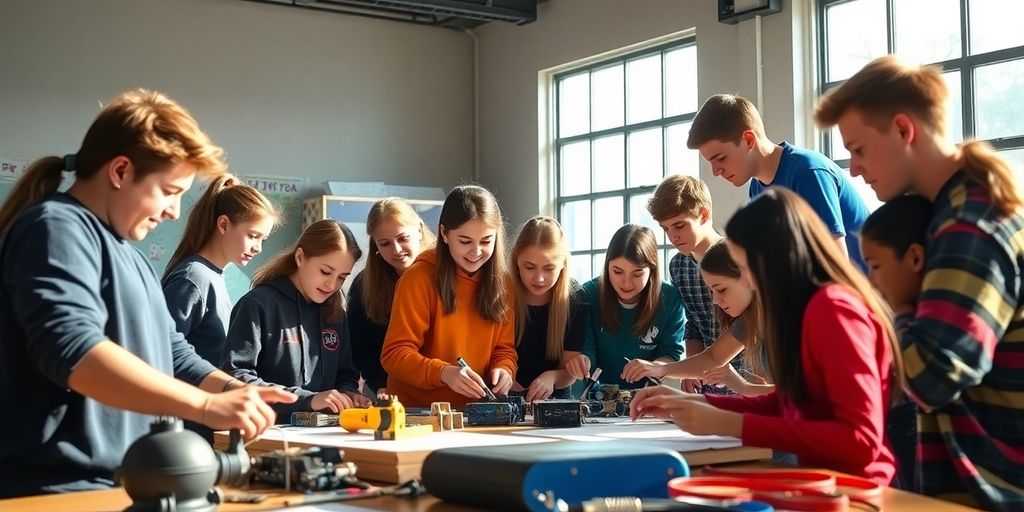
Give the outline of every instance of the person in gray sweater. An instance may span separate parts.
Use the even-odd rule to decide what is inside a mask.
[[[221,154],[186,111],[161,93],[139,90],[124,93],[106,105],[88,131],[75,155],[44,157],[31,165],[0,210],[0,406],[7,416],[0,424],[0,498],[113,487],[113,472],[134,440],[146,433],[154,415],[174,415],[218,429],[242,429],[245,438],[252,439],[276,421],[268,402],[293,401],[295,396],[278,389],[245,386],[198,356],[173,325],[155,271],[131,241],[140,241],[163,220],[177,219],[182,194],[190,187],[197,172],[213,177],[224,172]],[[75,173],[75,181],[66,193],[56,193],[64,171]]]

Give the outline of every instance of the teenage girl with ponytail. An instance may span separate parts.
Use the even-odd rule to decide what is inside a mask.
[[[228,295],[223,273],[228,263],[244,268],[262,249],[262,244],[269,235],[280,216],[273,204],[256,189],[238,181],[233,175],[225,174],[214,179],[192,210],[180,243],[167,266],[162,282],[165,297],[178,329],[201,357],[216,365],[220,364],[232,304]]]

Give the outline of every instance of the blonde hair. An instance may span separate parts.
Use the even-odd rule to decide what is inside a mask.
[[[503,323],[509,320],[511,308],[505,296],[508,289],[510,277],[505,256],[505,230],[499,205],[492,193],[482,187],[471,185],[463,185],[454,188],[447,196],[440,215],[439,223],[446,231],[456,229],[471,220],[480,220],[495,231],[493,254],[479,271],[481,275],[475,298],[477,310],[482,317],[494,322]],[[458,269],[447,244],[442,236],[437,242],[436,257],[437,262],[435,283],[446,315],[455,312],[456,303],[455,290]]]
[[[744,97],[728,94],[719,94],[710,97],[702,106],[693,120],[687,140],[687,148],[696,149],[710,141],[730,142],[735,143],[739,142],[744,132],[750,130],[760,137],[765,137],[765,133],[762,120],[754,104]]]
[[[515,290],[514,299],[516,318],[516,344],[520,344],[527,321],[528,309],[527,301],[528,293],[519,271],[518,260],[523,251],[531,247],[538,247],[561,262],[561,268],[552,290],[546,334],[546,355],[549,360],[558,361],[562,356],[565,336],[569,320],[572,296],[572,282],[568,266],[570,252],[566,237],[561,227],[555,219],[543,216],[535,216],[525,223],[519,233],[510,253],[510,267]]]
[[[337,251],[352,253],[354,261],[358,261],[362,254],[357,241],[349,228],[340,222],[329,219],[323,219],[315,222],[305,229],[293,248],[281,253],[258,270],[253,277],[252,283],[254,287],[266,283],[283,276],[290,276],[299,270],[294,256],[301,247],[305,257],[318,257]],[[328,298],[321,306],[321,319],[326,322],[338,322],[344,314],[344,295],[339,291]]]
[[[271,219],[276,226],[281,216],[279,211],[267,198],[254,188],[243,183],[230,174],[224,174],[214,179],[192,209],[181,241],[171,258],[165,270],[164,278],[185,259],[200,252],[211,240],[218,228],[218,220],[222,215],[227,217],[230,222],[234,224],[256,220]]]
[[[647,204],[647,210],[656,221],[660,222],[672,217],[682,214],[698,216],[703,209],[710,215],[712,210],[711,194],[704,180],[695,177],[678,175],[670,175],[659,184]]]
[[[883,133],[888,133],[894,115],[908,112],[931,131],[942,136],[946,135],[946,112],[945,103],[948,97],[948,90],[937,66],[910,66],[892,55],[875,59],[841,85],[828,93],[819,100],[815,113],[815,121],[822,127],[834,126],[847,111],[854,109],[862,115],[865,123]],[[1003,213],[1011,213],[1024,205],[1013,169],[987,143],[979,141],[965,141],[960,147],[963,168],[971,179],[983,185],[991,195],[994,203]]]
[[[136,180],[151,173],[167,171],[169,167],[185,162],[195,166],[202,177],[212,178],[225,172],[222,149],[214,144],[185,109],[162,93],[141,89],[137,89],[123,93],[106,104],[89,128],[74,158],[74,169],[66,169],[65,158],[48,156],[33,162],[16,184],[9,197],[0,209],[0,233],[5,232],[15,217],[24,209],[55,193],[59,188],[64,170],[75,172],[76,179],[88,179],[97,174],[102,166],[119,156],[127,157],[134,165]]]
[[[377,201],[372,205],[367,218],[366,232],[371,238],[368,258],[363,276],[361,295],[367,317],[376,324],[385,324],[389,322],[396,284],[400,275],[394,267],[387,263],[376,248],[373,233],[381,223],[389,220],[403,226],[416,226],[421,238],[420,252],[433,248],[436,242],[434,235],[409,203],[398,197],[390,197]]]

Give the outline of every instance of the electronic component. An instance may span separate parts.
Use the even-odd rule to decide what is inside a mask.
[[[291,426],[308,427],[326,427],[339,425],[339,415],[335,414],[330,414],[318,412],[293,412],[290,419]]]
[[[342,461],[343,451],[335,447],[314,447],[302,449],[295,448],[267,453],[256,458],[252,470],[253,477],[259,481],[283,487],[290,481],[290,488],[305,492],[331,490],[358,486],[359,482],[355,476],[357,469],[355,464]]]
[[[564,399],[553,399],[549,400],[538,400],[533,403],[533,417],[535,425],[543,427],[577,427],[582,426],[584,413],[584,404],[578,400]]]

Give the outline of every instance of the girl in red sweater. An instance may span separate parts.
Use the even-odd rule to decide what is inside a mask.
[[[886,417],[901,367],[894,344],[896,339],[886,306],[864,277],[843,254],[824,225],[803,199],[785,189],[773,187],[740,209],[725,226],[730,252],[751,287],[756,289],[760,308],[760,325],[775,393],[752,397],[694,395],[663,387],[641,390],[632,402],[632,418],[647,414],[670,419],[682,429],[695,434],[713,434],[740,437],[744,444],[795,453],[801,465],[826,468],[872,479],[879,484],[889,484],[895,472],[893,451],[885,435]]]

